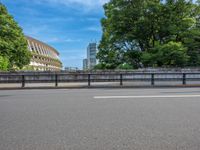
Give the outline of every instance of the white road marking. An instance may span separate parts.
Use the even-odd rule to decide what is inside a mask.
[[[94,99],[124,99],[139,98],[195,98],[200,97],[200,95],[151,95],[147,96],[94,96]]]

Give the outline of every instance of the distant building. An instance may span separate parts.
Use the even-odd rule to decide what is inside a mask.
[[[88,65],[88,69],[93,69],[94,67],[97,63],[96,57],[97,51],[97,44],[95,43],[90,43],[87,48],[87,55]]]
[[[93,69],[94,67],[97,63],[96,54],[97,56],[97,44],[95,43],[90,43],[87,48],[87,58],[83,60],[83,69],[85,70],[89,69]]]
[[[83,59],[83,70],[87,70],[88,68],[88,63],[87,59]]]
[[[66,68],[63,70],[68,71],[70,72],[71,71],[77,71],[79,69],[76,67],[65,67]]]

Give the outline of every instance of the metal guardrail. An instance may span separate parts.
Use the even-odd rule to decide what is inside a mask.
[[[182,82],[182,85],[186,85],[188,80],[189,81],[200,81],[200,72],[198,73],[134,73],[105,73],[101,72],[103,73],[17,73],[19,74],[0,73],[0,83],[20,83],[22,88],[24,88],[25,87],[27,83],[55,83],[55,87],[58,87],[59,83],[72,82],[86,82],[88,86],[91,86],[92,82],[119,82],[119,85],[122,86],[124,82],[135,81],[144,81],[149,82],[151,86],[155,85],[157,81],[178,81]]]

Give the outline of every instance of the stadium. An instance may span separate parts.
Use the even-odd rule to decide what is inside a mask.
[[[40,41],[28,36],[26,36],[28,44],[28,49],[31,51],[32,55],[31,61],[28,67],[30,69],[28,70],[43,71],[60,71],[62,68],[62,64],[59,58],[59,53],[57,50],[50,46]]]

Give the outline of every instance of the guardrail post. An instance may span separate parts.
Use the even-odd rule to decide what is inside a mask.
[[[124,75],[120,74],[120,86],[123,86],[123,76]]]
[[[154,86],[155,85],[155,81],[154,74],[151,74],[151,85]]]
[[[186,75],[187,74],[183,73],[183,85],[186,85]]]
[[[92,75],[88,74],[88,86],[91,86],[91,76]]]
[[[22,75],[22,88],[26,87],[25,86],[25,75]]]
[[[55,74],[55,87],[58,87],[58,74]]]

